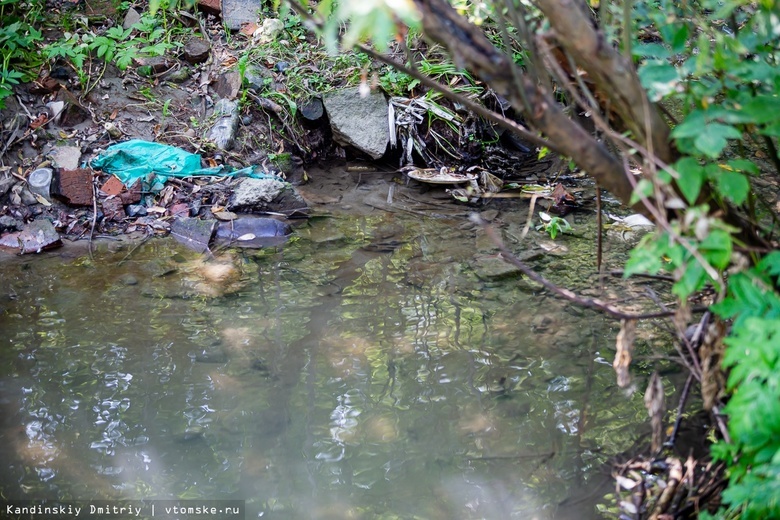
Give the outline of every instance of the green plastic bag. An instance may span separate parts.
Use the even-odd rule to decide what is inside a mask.
[[[160,190],[169,177],[216,176],[247,176],[255,178],[271,178],[282,180],[278,177],[255,173],[253,166],[237,170],[231,170],[227,167],[202,168],[200,155],[190,153],[173,146],[140,140],[131,140],[108,147],[104,153],[91,161],[91,166],[116,176],[129,188],[140,178],[146,183],[149,190],[156,193]]]

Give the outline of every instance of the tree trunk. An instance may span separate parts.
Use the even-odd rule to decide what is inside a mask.
[[[606,146],[565,115],[554,98],[535,78],[529,77],[504,54],[493,46],[481,29],[465,20],[444,0],[414,0],[421,11],[425,35],[446,47],[456,65],[471,71],[498,93],[505,97],[518,109],[529,106],[531,110],[523,110],[527,122],[542,132],[556,147],[555,151],[568,157],[624,203],[628,204],[634,188],[626,175],[623,163],[608,150]],[[593,56],[594,60],[598,57],[598,64],[589,67],[600,81],[609,76],[609,68],[620,65],[621,69],[613,72],[617,82],[624,81],[629,88],[625,94],[620,94],[619,109],[628,111],[629,119],[636,122],[633,126],[641,130],[649,120],[654,142],[658,140],[657,148],[668,150],[668,130],[651,105],[651,119],[644,118],[643,102],[649,104],[644,96],[633,69],[624,65],[618,55],[602,52]],[[555,11],[554,4],[559,4],[562,31],[570,27],[581,29],[571,18],[578,18],[587,23],[587,17],[578,9],[573,8],[567,0],[545,0],[545,8]],[[571,42],[561,41],[565,48],[576,55],[592,51],[599,39],[592,29],[588,42],[579,48]],[[620,90],[617,85],[609,85],[606,90],[615,94]],[[581,36],[576,33],[568,33],[575,39]]]

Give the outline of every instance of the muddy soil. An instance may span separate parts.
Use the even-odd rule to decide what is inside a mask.
[[[109,199],[121,196],[103,192],[111,176],[96,170],[80,202],[36,198],[27,188],[27,177],[37,168],[52,167],[56,173],[70,168],[85,167],[111,145],[131,139],[163,143],[200,155],[204,167],[254,168],[256,172],[282,177],[293,184],[309,206],[311,214],[343,213],[361,215],[381,210],[436,217],[466,217],[469,212],[482,212],[490,220],[522,227],[528,218],[527,202],[533,195],[516,190],[464,204],[455,200],[450,192],[456,186],[424,184],[410,179],[398,169],[400,154],[389,151],[380,162],[369,162],[356,150],[342,148],[333,142],[326,116],[314,122],[295,118],[253,92],[245,97],[237,62],[241,50],[231,45],[218,18],[210,16],[199,26],[210,49],[207,60],[199,62],[184,54],[138,60],[125,72],[97,60],[85,62],[86,84],[66,62],[52,62],[35,83],[18,86],[0,116],[2,128],[0,142],[0,214],[0,253],[6,258],[18,254],[14,235],[28,222],[45,219],[52,222],[71,255],[83,254],[91,242],[106,240],[117,244],[169,233],[171,223],[184,210],[192,217],[209,217],[223,205],[236,181],[223,178],[174,179],[167,182],[164,189],[140,201],[150,213],[139,216],[128,206],[139,201],[122,199],[122,208]],[[496,144],[479,159],[506,182],[522,184],[563,182],[576,199],[575,204],[593,215],[594,189],[590,186],[576,188],[584,176],[570,173],[565,162],[553,157],[538,162],[535,150],[518,155],[517,151]],[[241,100],[242,106],[235,144],[227,150],[219,149],[207,138],[215,122],[214,105],[218,99]],[[284,93],[285,70],[270,63],[259,65],[269,84]],[[539,199],[536,208],[547,208],[552,202]],[[103,24],[122,23],[105,15]],[[68,149],[66,166],[61,151]],[[56,40],[57,32],[46,35]]]

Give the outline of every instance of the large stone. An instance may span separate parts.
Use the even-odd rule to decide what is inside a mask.
[[[351,146],[365,153],[374,159],[384,156],[389,140],[388,113],[388,103],[383,93],[375,91],[362,98],[357,87],[340,90],[327,94],[322,99],[329,118],[335,141],[343,146]]]
[[[306,213],[308,208],[304,200],[290,184],[274,179],[261,179],[247,178],[241,180],[235,189],[228,206],[230,210],[239,213],[279,213],[287,215],[298,213]]]
[[[237,31],[241,29],[244,24],[255,22],[258,17],[258,12],[262,11],[263,7],[261,0],[221,0],[221,8],[224,25],[230,30]]]
[[[46,250],[61,246],[62,242],[52,223],[46,219],[38,219],[24,226],[18,237],[19,245],[22,254],[37,253]]]
[[[138,23],[141,19],[141,15],[138,11],[131,7],[127,12],[124,19],[122,26],[124,30],[130,29],[134,24]]]

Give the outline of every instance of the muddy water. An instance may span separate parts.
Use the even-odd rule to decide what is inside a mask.
[[[98,251],[94,259],[65,260],[53,255],[3,267],[0,354],[0,496],[21,499],[245,499],[249,518],[424,518],[428,519],[597,518],[595,503],[609,490],[609,460],[630,448],[644,430],[645,414],[639,393],[629,398],[616,389],[610,364],[615,324],[569,307],[512,277],[491,278],[473,260],[482,242],[460,222],[378,214],[366,217],[311,219],[284,248],[226,254],[207,262],[168,239],[151,240],[135,250]]]

